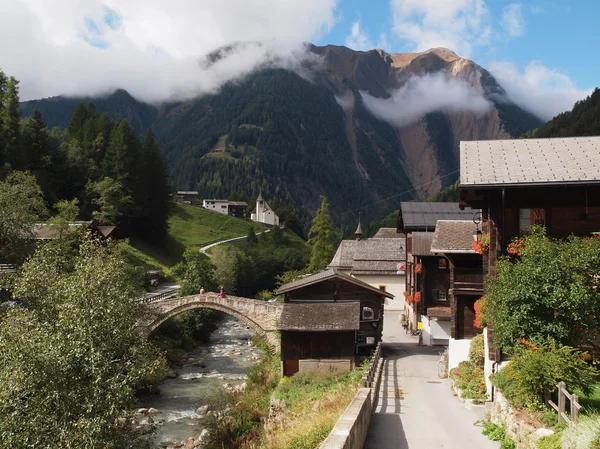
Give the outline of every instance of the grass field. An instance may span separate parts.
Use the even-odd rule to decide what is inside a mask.
[[[173,266],[179,261],[186,247],[201,247],[219,241],[246,235],[251,227],[258,233],[266,229],[258,224],[204,209],[200,206],[190,206],[177,203],[174,208],[173,213],[169,221],[170,226],[169,233],[165,240],[150,243],[134,240],[130,241],[130,247],[126,252],[126,258],[135,265],[147,268],[154,268],[165,269]]]

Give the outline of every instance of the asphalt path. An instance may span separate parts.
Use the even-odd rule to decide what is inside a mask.
[[[228,239],[216,242],[205,246],[200,248],[200,251],[205,254],[207,250],[215,246],[226,243],[243,240],[247,238],[247,234],[246,236],[242,236]],[[257,236],[263,233],[267,233],[271,230],[265,230],[265,231],[257,233]]]
[[[495,449],[499,449],[499,443],[491,441],[481,434],[481,427],[475,424],[480,417],[465,408],[458,398],[453,395],[448,379],[439,379],[438,374],[438,364],[442,347],[427,347],[418,345],[418,337],[408,336],[398,322],[398,313],[386,312],[384,323],[384,367],[382,382],[377,406],[373,413],[364,449]]]

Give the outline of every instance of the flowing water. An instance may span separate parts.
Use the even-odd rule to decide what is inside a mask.
[[[196,411],[200,407],[206,404],[211,395],[225,384],[235,386],[244,382],[246,369],[259,359],[261,351],[249,343],[253,333],[248,327],[228,316],[211,336],[211,343],[201,344],[187,354],[189,358],[183,366],[174,370],[179,377],[165,380],[158,385],[160,395],[147,397],[142,400],[142,406],[146,408],[153,407],[161,412],[151,417],[158,424],[154,442],[158,448],[168,442],[184,441],[189,437],[198,438],[203,428]],[[142,425],[147,422],[146,418],[139,421]]]

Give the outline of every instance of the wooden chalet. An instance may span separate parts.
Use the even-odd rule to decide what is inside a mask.
[[[431,245],[431,252],[443,254],[448,261],[450,283],[448,293],[448,298],[450,305],[450,337],[454,339],[470,339],[483,331],[474,326],[475,313],[474,306],[475,301],[483,295],[483,279],[482,256],[473,249],[474,235],[477,235],[477,225],[472,221],[461,221],[439,220]]]
[[[175,200],[181,204],[194,205],[198,204],[199,192],[197,191],[177,191],[175,196]]]
[[[92,221],[75,221],[69,223],[64,232],[63,236],[71,234],[83,229],[88,229],[102,239],[115,238],[119,238],[118,228],[116,226],[104,225],[98,225]],[[46,223],[39,223],[34,225],[31,231],[35,239],[43,241],[59,239],[61,236],[60,232],[56,227]]]
[[[489,248],[484,257],[484,272],[492,276],[496,274],[496,263],[499,256],[507,254],[508,245],[514,237],[527,233],[532,224],[544,225],[549,236],[561,239],[570,235],[587,236],[600,230],[600,137],[579,137],[574,138],[529,139],[460,142],[460,189],[461,205],[481,209],[483,217],[483,232],[489,234],[490,240]],[[500,356],[490,346],[489,357],[493,360]]]
[[[410,303],[404,313],[406,324],[412,328],[417,328],[422,317],[428,308],[433,306],[444,307],[448,304],[449,273],[447,268],[443,268],[446,260],[442,255],[435,255],[430,253],[430,246],[438,220],[472,220],[473,215],[476,211],[468,208],[461,209],[459,203],[443,202],[401,202],[397,226],[397,232],[406,236],[406,297]],[[435,313],[444,314],[446,310],[442,309]],[[416,272],[417,266],[421,273]]]
[[[391,294],[380,290],[366,283],[335,269],[328,269],[282,286],[276,294],[285,296],[283,312],[280,320],[282,372],[284,376],[290,376],[297,372],[338,370],[347,371],[353,368],[381,339],[383,328],[383,306],[384,298],[394,298]]]

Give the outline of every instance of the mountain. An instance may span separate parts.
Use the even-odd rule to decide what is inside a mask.
[[[333,215],[338,223],[354,223],[360,209],[366,219],[380,218],[397,208],[398,201],[429,197],[458,178],[458,148],[460,140],[511,138],[543,125],[541,120],[506,100],[505,92],[487,70],[447,49],[437,48],[421,53],[392,54],[379,50],[361,52],[338,46],[309,46],[308,50],[317,56],[300,71],[266,68],[237,81],[225,84],[218,93],[186,101],[166,104],[156,107],[138,101],[122,90],[103,98],[70,99],[58,97],[22,103],[22,115],[29,115],[37,105],[48,125],[66,127],[76,104],[81,101],[93,101],[97,110],[116,120],[126,118],[139,133],[151,125],[171,168],[172,182],[177,189],[198,189],[203,197],[226,197],[232,194],[250,199],[261,190],[267,199],[275,198],[278,204],[293,204],[306,217],[318,207],[320,194],[325,194],[330,200]],[[482,111],[476,111],[468,104],[426,110],[412,121],[385,118],[385,113],[409,115],[422,106],[419,101],[407,105],[393,96],[416,79],[426,88],[428,82],[457,87],[470,89],[491,106]],[[216,52],[208,61],[208,65],[221,57],[235,57],[235,51]],[[366,100],[383,104],[378,113]]]

